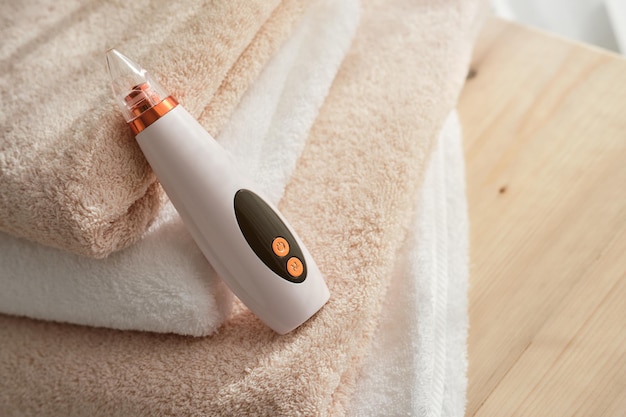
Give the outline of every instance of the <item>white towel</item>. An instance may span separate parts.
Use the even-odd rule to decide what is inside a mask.
[[[399,256],[386,300],[379,327],[369,354],[365,361],[352,404],[350,416],[463,416],[465,407],[466,377],[467,362],[466,358],[468,262],[468,225],[463,152],[458,117],[454,111],[448,118],[443,128],[416,202],[417,207],[412,228],[402,252]]]
[[[218,278],[193,241],[169,202],[161,211],[158,218],[138,244],[101,260],[85,258],[0,233],[0,312],[34,318],[111,328],[167,332],[198,336],[210,334],[228,317],[232,301],[230,293]],[[323,0],[309,10],[292,36],[270,62],[257,81],[252,85],[218,139],[232,153],[240,166],[256,179],[262,192],[276,204],[283,194],[284,188],[303,148],[310,128],[355,34],[360,12],[359,0],[337,2]]]

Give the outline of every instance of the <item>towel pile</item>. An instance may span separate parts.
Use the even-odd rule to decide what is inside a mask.
[[[227,1],[190,6],[177,14],[181,23],[164,24],[164,52],[127,29],[117,40],[119,49],[128,52],[123,43],[142,44],[147,52],[136,61],[145,62],[217,138],[240,159],[241,167],[259,179],[305,242],[325,275],[333,298],[314,318],[287,336],[277,336],[227,293],[199,256],[187,270],[184,259],[198,253],[142,160],[104,90],[64,109],[62,91],[53,108],[36,107],[33,115],[58,115],[62,121],[28,131],[28,116],[8,121],[8,110],[18,113],[41,92],[48,79],[35,83],[33,93],[18,89],[37,71],[25,71],[24,62],[36,62],[39,69],[60,61],[37,59],[37,54],[72,37],[97,17],[139,12],[131,6],[79,6],[58,12],[24,41],[19,22],[5,31],[10,41],[0,56],[7,70],[2,79],[3,109],[0,167],[0,227],[11,234],[97,258],[136,241],[141,241],[102,260],[87,259],[5,235],[0,240],[4,249],[15,251],[0,264],[11,277],[2,282],[14,295],[0,300],[0,307],[12,305],[10,314],[92,325],[81,326],[0,315],[0,376],[0,415],[375,415],[383,408],[397,414],[462,415],[464,402],[467,256],[462,161],[457,120],[450,114],[463,81],[482,8],[481,2],[365,0],[358,29],[359,7],[355,1],[284,2],[233,6]],[[97,305],[97,290],[114,302],[139,305],[114,318],[112,304]],[[175,262],[151,266],[145,259],[151,251],[170,253]],[[108,190],[89,181],[107,164],[122,165],[100,179],[108,182]],[[136,274],[143,283],[132,290],[145,301],[132,304],[126,295]],[[175,11],[153,9],[144,26]],[[166,314],[149,305],[151,291],[156,290]],[[95,102],[107,104],[94,121],[89,116]],[[75,91],[93,91],[93,83],[84,82]],[[95,40],[109,28],[95,28],[90,34]],[[396,364],[376,361],[382,351]],[[87,70],[80,66],[87,80],[101,70]],[[157,66],[167,56],[173,56],[172,65]],[[153,332],[124,331],[92,326],[145,330]],[[61,273],[49,275],[45,262]],[[222,33],[220,21],[232,23]],[[216,47],[203,42],[215,36]],[[40,10],[21,10],[32,17]],[[102,310],[90,315],[90,304]],[[28,301],[25,309],[15,297]],[[205,21],[217,24],[208,30]]]

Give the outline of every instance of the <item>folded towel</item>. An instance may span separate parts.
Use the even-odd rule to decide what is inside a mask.
[[[4,342],[0,355],[0,374],[10,376],[0,381],[0,413],[11,415],[18,409],[25,414],[50,415],[308,415],[345,415],[363,357],[374,333],[395,261],[395,256],[404,240],[414,206],[414,195],[422,182],[426,163],[446,117],[452,111],[467,70],[480,1],[462,1],[367,0],[354,43],[342,65],[316,121],[279,207],[296,229],[324,272],[332,298],[318,314],[292,333],[279,337],[237,302],[231,319],[214,335],[202,339],[142,332],[125,332],[46,322],[0,315],[0,336]]]
[[[171,203],[167,202],[156,220],[140,242],[105,259],[92,259],[0,233],[0,312],[36,318],[105,327],[175,333],[198,336],[211,334],[230,314],[231,296],[194,243]],[[309,131],[352,40],[358,23],[359,11],[358,0],[337,1],[321,0],[308,9],[292,35],[248,90],[217,139],[232,153],[241,170],[247,171],[274,204],[278,203],[304,145]]]
[[[12,18],[0,27],[2,42],[0,49],[0,127],[0,230],[45,244],[94,257],[103,257],[136,241],[156,215],[161,201],[159,188],[149,167],[114,105],[110,92],[105,87],[109,80],[103,60],[103,52],[113,45],[125,51],[155,73],[188,110],[215,134],[223,124],[245,90],[290,32],[294,23],[308,5],[298,0],[245,1],[219,0],[208,3],[186,0],[180,2],[139,0],[114,2],[1,2],[0,15]]]
[[[417,202],[417,208],[409,236],[399,254],[383,309],[380,323],[359,378],[349,415],[362,417],[383,415],[392,416],[406,415],[460,417],[464,415],[467,364],[466,355],[467,320],[468,224],[465,194],[463,152],[458,116],[453,112],[447,119],[430,162]]]

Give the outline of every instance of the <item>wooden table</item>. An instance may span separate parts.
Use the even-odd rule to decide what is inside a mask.
[[[468,416],[626,416],[626,58],[500,20],[492,19],[485,25],[476,47],[468,80],[460,98],[460,113],[464,131],[471,230],[471,248]]]

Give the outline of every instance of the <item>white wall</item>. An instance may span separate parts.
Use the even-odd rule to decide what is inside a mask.
[[[613,25],[626,24],[626,16],[621,16],[626,9],[622,7],[615,7],[616,4],[623,6],[626,0],[491,0],[497,14],[503,17],[514,20],[557,33],[566,37],[592,44],[617,52],[620,50],[616,38],[616,34],[619,30],[613,31]],[[606,3],[613,4],[612,7],[607,8]],[[622,25],[616,28],[624,31]]]

